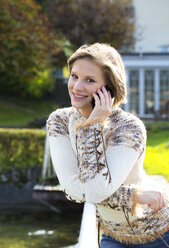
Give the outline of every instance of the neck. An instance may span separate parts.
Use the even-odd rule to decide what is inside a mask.
[[[77,109],[80,113],[81,115],[87,118],[89,117],[93,109],[92,110],[92,106],[91,109],[83,110],[85,109]]]

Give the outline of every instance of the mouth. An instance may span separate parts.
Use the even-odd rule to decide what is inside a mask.
[[[86,99],[88,96],[86,96],[74,93],[75,92],[72,92],[73,98],[74,100],[79,101]]]

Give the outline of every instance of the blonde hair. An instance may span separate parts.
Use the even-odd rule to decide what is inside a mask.
[[[96,44],[88,45],[84,45],[79,48],[75,53],[71,55],[67,62],[68,64],[69,72],[71,72],[74,62],[80,59],[86,58],[91,60],[97,64],[101,69],[102,70],[104,79],[106,83],[114,94],[114,99],[113,106],[118,105],[122,103],[126,103],[126,77],[124,65],[121,58],[120,54],[118,53],[116,49],[107,44],[95,43]]]

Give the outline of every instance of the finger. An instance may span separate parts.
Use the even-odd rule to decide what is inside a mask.
[[[159,208],[159,206],[157,202],[153,202],[153,203],[148,205],[149,207],[150,208],[155,211],[157,211]]]
[[[165,200],[162,194],[161,195],[160,208],[161,208],[165,207],[166,203],[165,204]]]
[[[112,108],[112,100],[110,91],[108,91],[109,99],[109,107]]]
[[[165,202],[164,203],[164,199],[161,193],[159,191],[158,194],[157,193],[155,200],[154,198],[154,203],[153,207],[154,211],[157,211],[162,208]]]
[[[101,106],[105,106],[106,102],[105,97],[103,93],[100,89],[98,89],[98,93],[100,98],[100,104]]]
[[[161,208],[162,204],[162,196],[160,192],[158,192],[155,199],[155,211],[159,210]]]
[[[159,202],[159,209],[162,208],[163,204],[163,199],[162,195],[160,195]]]
[[[149,203],[148,206],[150,208],[155,211],[156,211],[156,204],[154,203]]]
[[[111,109],[112,107],[112,99],[111,95],[110,90],[107,90],[105,86],[102,86],[102,89],[105,95],[106,103]]]
[[[157,208],[158,210],[161,209],[164,203],[164,201],[163,197],[161,193],[160,192],[157,200]]]
[[[166,202],[164,198],[163,199],[162,207],[166,207]]]
[[[108,107],[109,105],[109,92],[108,94],[109,91],[104,87],[106,86],[102,86],[102,91],[104,95],[105,99],[105,103]]]
[[[100,99],[97,94],[93,93],[93,96],[95,100],[95,105],[96,107],[100,106]]]
[[[155,211],[157,211],[159,203],[159,200],[157,199],[157,195],[154,195],[153,198],[150,198],[150,203],[149,201],[148,207]]]

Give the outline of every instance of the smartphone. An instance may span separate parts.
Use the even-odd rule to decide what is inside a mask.
[[[110,87],[106,85],[105,87],[109,92],[110,90],[111,98],[115,97],[114,96],[114,94],[111,90]],[[95,101],[94,96],[91,100],[92,109],[93,108],[95,107]],[[97,95],[99,96],[98,93]]]

